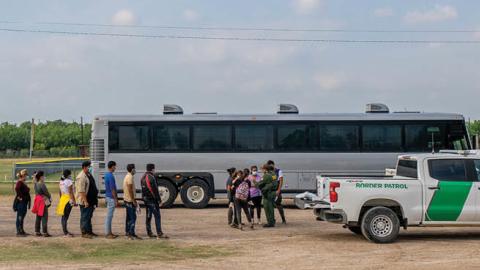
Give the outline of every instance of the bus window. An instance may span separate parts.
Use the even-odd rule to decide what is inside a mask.
[[[193,149],[201,151],[232,151],[232,140],[231,125],[193,125]]]
[[[440,149],[445,149],[445,126],[430,125],[426,124],[427,125],[405,125],[405,145],[408,152],[432,152],[432,132],[429,132],[429,130],[437,130],[440,132],[433,132],[433,136],[434,148],[437,153]]]
[[[449,125],[448,142],[448,149],[461,150],[467,150],[469,146],[468,146],[466,133],[463,124],[458,124],[454,123]]]
[[[342,125],[320,125],[320,149],[330,151],[357,151],[359,148],[358,136],[359,130],[358,126]]]
[[[402,126],[398,125],[366,125],[362,127],[363,143],[363,150],[369,152],[379,152],[398,151],[402,151]]]
[[[313,133],[314,129],[311,125],[295,124],[281,124],[277,126],[277,145],[279,150],[296,151],[307,150],[311,150],[314,146],[314,137]]]
[[[109,141],[110,151],[145,151],[149,149],[149,126],[133,125],[110,125]]]
[[[154,150],[165,151],[185,151],[189,150],[190,146],[190,130],[189,126],[179,125],[163,125],[159,126],[153,126],[153,143],[152,147]]]
[[[266,151],[273,150],[273,127],[270,125],[239,125],[235,127],[235,149],[242,151],[257,151],[264,150]]]

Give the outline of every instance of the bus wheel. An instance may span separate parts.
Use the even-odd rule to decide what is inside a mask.
[[[185,183],[182,187],[180,192],[182,201],[186,207],[196,209],[205,208],[208,204],[209,200],[208,189],[208,184],[203,181],[198,179],[194,179]]]
[[[158,188],[160,196],[162,203],[162,208],[170,208],[173,204],[176,198],[178,193],[176,187],[169,181],[165,179],[159,179],[157,183],[158,183]]]

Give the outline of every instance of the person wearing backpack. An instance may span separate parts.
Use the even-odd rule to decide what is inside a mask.
[[[241,212],[242,208],[250,224],[250,228],[253,229],[254,227],[250,214],[249,209],[249,205],[248,203],[250,199],[250,186],[251,188],[250,182],[245,179],[245,175],[243,171],[239,170],[235,175],[233,182],[233,186],[235,187],[235,200],[234,198],[235,205],[236,215],[238,223],[238,228],[243,231],[242,218]]]
[[[13,207],[13,211],[17,212],[16,223],[16,228],[17,234],[16,232],[17,237],[24,237],[29,235],[24,230],[24,223],[25,217],[27,213],[27,209],[30,209],[31,202],[30,189],[25,183],[27,178],[28,174],[27,170],[23,169],[17,174],[18,180],[15,187],[16,196],[14,200]]]
[[[169,238],[162,232],[161,221],[161,215],[160,210],[161,200],[158,189],[158,185],[154,173],[155,168],[154,164],[146,164],[146,173],[142,176],[141,180],[142,196],[145,204],[146,210],[146,229],[148,237],[152,238],[163,239]],[[153,215],[155,219],[156,230],[157,234],[155,236],[152,232],[151,225],[151,221]]]
[[[32,213],[36,214],[35,227],[35,235],[39,237],[43,236],[44,237],[52,237],[48,232],[48,209],[51,205],[51,196],[45,183],[45,177],[43,171],[38,171],[35,176],[34,185],[34,190],[36,195],[34,200],[34,204],[32,209]],[[42,230],[43,233],[41,233],[41,228]]]
[[[58,216],[61,216],[61,223],[63,232],[65,237],[73,237],[73,235],[69,232],[67,227],[70,214],[72,209],[76,204],[74,193],[74,186],[73,181],[71,178],[71,171],[67,169],[63,171],[63,175],[60,180],[59,185],[59,191],[60,199],[57,208],[56,212]]]

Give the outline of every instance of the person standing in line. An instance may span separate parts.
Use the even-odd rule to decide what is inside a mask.
[[[125,229],[127,238],[131,240],[142,239],[136,235],[135,230],[135,225],[137,217],[137,213],[136,212],[138,204],[135,198],[136,192],[134,177],[135,173],[136,173],[134,164],[127,164],[127,174],[125,177],[123,182],[124,200],[126,211],[126,216]]]
[[[267,163],[267,165],[273,166],[275,175],[276,175],[277,181],[277,186],[275,201],[275,206],[278,210],[279,213],[282,220],[282,224],[286,224],[286,220],[284,210],[282,203],[282,192],[281,190],[283,186],[284,182],[284,178],[282,170],[276,167],[274,161],[270,160]]]
[[[61,216],[61,223],[63,232],[65,237],[73,237],[74,235],[69,232],[67,227],[69,217],[72,209],[76,204],[76,202],[74,194],[73,181],[71,178],[71,170],[65,169],[59,183],[59,190],[60,200],[56,211],[58,216]]]
[[[161,217],[160,208],[161,200],[158,189],[158,185],[154,173],[155,168],[154,164],[146,164],[146,173],[142,176],[141,180],[142,196],[145,203],[146,211],[146,228],[148,237],[153,238],[162,239],[169,238],[162,232],[161,221]],[[151,223],[152,215],[154,216],[155,220],[156,229],[157,235],[152,234]]]
[[[246,180],[246,177],[244,171],[238,170],[233,181],[233,185],[235,188],[235,201],[236,215],[238,222],[238,226],[240,230],[243,230],[242,217],[241,213],[243,209],[248,221],[250,224],[250,228],[253,229],[254,227],[252,220],[250,216],[249,207],[248,203],[250,199],[249,193],[250,189],[250,182]]]
[[[276,182],[276,176],[274,173],[274,167],[266,164],[262,168],[264,173],[262,179],[257,186],[262,192],[263,197],[263,201],[262,201],[267,221],[267,224],[262,225],[265,228],[270,228],[275,226],[274,204],[276,191],[277,189]]]
[[[250,169],[251,173],[248,177],[248,181],[250,182],[251,189],[250,187],[250,195],[252,203],[250,207],[250,213],[252,220],[253,223],[254,222],[255,216],[255,208],[257,212],[257,224],[261,225],[261,219],[262,199],[262,195],[261,191],[257,186],[258,182],[260,182],[261,178],[258,172],[258,168],[256,165],[252,165]]]
[[[236,218],[234,202],[235,193],[234,193],[232,181],[233,181],[233,175],[235,174],[236,168],[231,167],[233,168],[227,169],[227,171],[229,175],[227,179],[226,186],[228,202],[229,203],[228,208],[228,215],[227,213],[228,224],[232,227],[237,227],[238,225],[237,216]]]
[[[79,174],[76,179],[76,184],[75,188],[77,201],[80,206],[80,227],[83,238],[91,239],[99,235],[93,233],[92,222],[91,222],[95,208],[98,206],[98,190],[96,186],[95,180],[92,175],[91,161],[86,161],[82,163],[82,170]]]
[[[35,235],[37,236],[52,237],[48,232],[48,209],[51,205],[51,196],[46,186],[44,172],[42,171],[38,171],[35,176],[34,185],[34,190],[36,195],[34,201],[34,205],[31,211],[36,214],[35,227]],[[41,228],[43,233],[40,232]]]
[[[117,192],[116,182],[115,178],[113,174],[116,169],[116,161],[109,161],[107,165],[108,171],[104,176],[105,192],[105,198],[107,206],[107,214],[105,218],[105,237],[108,239],[114,239],[119,236],[112,233],[112,222],[115,210],[118,205],[118,201]]]
[[[30,188],[25,184],[28,174],[26,169],[20,171],[17,175],[18,180],[15,186],[16,195],[13,206],[13,210],[17,212],[16,221],[16,237],[24,237],[29,235],[24,230],[24,220],[27,213],[27,209],[30,209],[31,199],[30,192]]]

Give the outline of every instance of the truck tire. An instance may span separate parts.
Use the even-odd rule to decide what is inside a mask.
[[[360,226],[348,226],[348,229],[353,233],[358,235],[362,235],[362,230]]]
[[[169,181],[165,179],[158,179],[157,184],[158,182],[158,188],[159,192],[162,202],[162,208],[171,208],[178,194],[177,188]]]
[[[366,239],[372,242],[379,243],[390,243],[394,242],[397,238],[399,233],[400,227],[400,222],[395,212],[388,208],[384,207],[373,207],[367,211],[364,215],[362,219],[361,226],[362,233]]]
[[[205,181],[198,179],[192,179],[185,183],[182,187],[180,192],[182,201],[185,206],[189,208],[195,209],[199,209],[204,208],[207,206],[210,199],[208,189],[209,189],[208,185]]]

